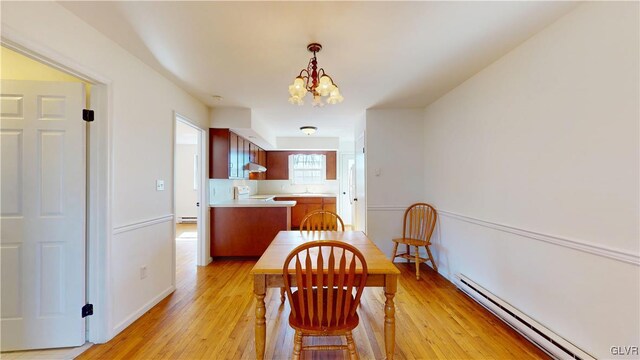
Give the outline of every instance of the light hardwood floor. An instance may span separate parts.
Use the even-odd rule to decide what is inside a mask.
[[[195,241],[177,241],[177,290],[108,343],[93,346],[78,359],[254,359],[255,355],[253,339],[255,314],[250,271],[255,261],[243,259],[214,261],[209,267],[195,267]],[[548,358],[544,353],[458,290],[450,283],[423,264],[421,270],[421,280],[416,282],[413,264],[397,264],[402,272],[396,297],[396,359],[533,359]],[[364,359],[382,359],[384,355],[383,328],[382,324],[384,298],[381,289],[367,288],[363,295],[359,326],[353,333],[360,357]],[[292,353],[294,333],[287,323],[288,305],[280,305],[278,289],[271,289],[265,299],[267,310],[267,343],[265,359],[288,359]],[[332,359],[346,357],[342,351],[318,351],[304,354],[307,359]],[[310,341],[315,344],[327,344],[340,339],[332,338],[314,338]]]

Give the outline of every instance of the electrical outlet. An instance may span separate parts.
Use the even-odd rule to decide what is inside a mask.
[[[164,191],[165,187],[164,182],[164,180],[157,180],[156,183],[156,190],[159,191]]]
[[[141,267],[140,268],[140,279],[145,279],[147,276],[147,266],[145,265]]]

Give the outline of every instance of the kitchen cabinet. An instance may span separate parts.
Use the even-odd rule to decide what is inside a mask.
[[[268,180],[289,180],[289,166],[288,161],[289,155],[296,154],[322,154],[326,156],[326,180],[337,180],[337,155],[336,151],[266,151],[266,161],[267,165],[266,178]]]
[[[266,178],[268,180],[289,180],[288,171],[288,160],[289,152],[281,151],[268,151],[266,154],[267,167]]]
[[[237,134],[230,132],[229,147],[230,147],[229,154],[229,178],[239,178],[238,157],[239,153],[238,148],[238,144],[239,138]]]
[[[295,197],[276,197],[275,200],[280,201],[296,201],[296,205],[291,210],[291,229],[296,230],[300,228],[300,225],[304,217],[309,213],[315,210],[327,210],[336,212],[336,197],[310,197],[306,196],[302,197]]]
[[[280,231],[289,229],[288,225],[289,207],[217,207],[210,209],[210,255],[215,258],[229,256],[250,256],[254,257],[261,256],[271,242]]]
[[[214,129],[210,129],[209,144],[210,153],[209,162],[209,177],[213,179],[266,179],[265,173],[251,173],[246,169],[249,162],[256,162],[263,166],[266,166],[266,152],[257,145],[227,129]],[[259,162],[260,152],[264,153],[264,163]]]

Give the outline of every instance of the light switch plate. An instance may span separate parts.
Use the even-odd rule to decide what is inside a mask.
[[[156,190],[159,191],[164,191],[165,187],[164,186],[164,180],[157,180],[156,183]]]

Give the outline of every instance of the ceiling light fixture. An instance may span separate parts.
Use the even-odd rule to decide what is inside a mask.
[[[301,70],[299,74],[295,79],[292,85],[289,86],[289,92],[291,96],[288,101],[293,104],[303,105],[303,99],[307,92],[311,92],[313,96],[313,106],[323,106],[322,97],[327,97],[326,102],[330,104],[334,104],[342,102],[344,98],[340,93],[339,89],[330,76],[326,74],[323,68],[318,69],[316,55],[323,47],[317,43],[312,43],[307,46],[308,50],[314,54],[310,60],[307,68]]]
[[[314,134],[317,130],[317,127],[311,126],[304,126],[299,129],[306,135],[310,135]]]

